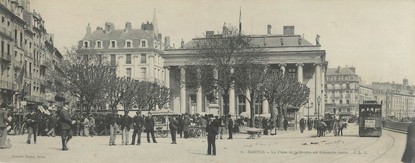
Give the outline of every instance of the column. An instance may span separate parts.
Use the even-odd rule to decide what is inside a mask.
[[[305,64],[299,63],[295,65],[297,65],[297,76],[298,82],[303,83],[303,65]]]
[[[171,67],[166,67],[165,70],[165,86],[168,88],[170,88],[170,73],[169,75],[170,71],[169,72],[170,68]]]
[[[196,100],[196,113],[201,113],[202,111],[202,87],[199,85],[197,89]],[[197,71],[197,78],[200,83],[200,77],[201,79],[200,72],[200,68],[198,68]]]
[[[169,88],[170,88],[170,78],[169,71],[170,67],[165,67],[164,70],[164,78],[165,76],[164,82],[166,87]],[[175,100],[170,100],[169,104],[168,102],[166,107],[169,108],[172,112],[173,110],[173,105],[174,107],[173,102]],[[170,93],[169,97],[171,95]]]
[[[250,117],[251,113],[250,102],[249,103],[250,97],[250,91],[248,90],[247,89],[245,97],[246,95],[247,99],[245,101],[245,105],[247,115],[248,113],[248,118],[252,118]]]
[[[269,112],[269,102],[267,100],[263,100],[265,101],[262,101],[262,111],[263,109],[262,114],[268,114]]]
[[[229,115],[236,115],[235,112],[236,107],[235,106],[235,93],[234,86],[234,82],[233,80],[229,91]],[[232,69],[231,67],[231,75],[233,75],[234,71],[233,67]]]
[[[324,65],[322,66],[323,70],[322,68],[321,73],[322,75],[321,76],[322,80],[321,78],[322,83],[321,86],[321,90],[324,92],[322,93],[321,94],[321,104],[322,112],[325,113],[325,99],[326,101],[325,94],[326,94],[325,91],[325,77],[326,65]],[[352,100],[353,99],[349,100],[352,101]]]
[[[322,100],[321,93],[321,87],[320,89],[321,83],[321,65],[319,64],[315,64],[315,107],[317,110],[316,114],[318,114],[320,118],[321,118],[323,114],[324,116],[324,112],[322,115],[321,109],[321,98]],[[320,101],[318,100],[319,98],[320,100]]]
[[[303,65],[305,64],[301,63],[298,63],[296,64],[297,68],[297,78],[298,82],[303,83],[304,85],[303,78]],[[299,109],[298,113],[303,113],[304,111],[304,107],[301,106]]]
[[[235,112],[236,107],[235,106],[235,94],[234,85],[232,85],[229,91],[229,115],[236,115]]]
[[[180,67],[180,73],[181,71],[180,78],[180,113],[185,113],[186,111],[186,93],[185,76],[185,69],[184,67]]]

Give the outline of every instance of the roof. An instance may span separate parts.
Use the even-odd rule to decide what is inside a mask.
[[[327,68],[326,76],[327,75],[356,75],[356,73],[352,70],[349,68]]]
[[[154,38],[154,35],[152,31],[143,30],[139,29],[134,29],[126,31],[121,29],[119,30],[113,30],[107,33],[105,30],[97,30],[88,35],[87,34],[84,38],[84,40],[117,40],[136,39],[150,39]]]
[[[287,47],[291,46],[300,47],[305,46],[303,47],[312,46],[317,46],[312,44],[308,41],[303,38],[299,35],[250,35],[248,36],[252,39],[250,42],[252,46],[258,46],[266,48],[267,47]],[[184,45],[184,49],[189,49],[193,48],[197,44],[198,40],[202,40],[204,38],[195,38],[188,42]],[[301,39],[301,46],[299,43],[299,39]],[[284,45],[280,44],[283,40]],[[217,36],[222,37],[219,35],[214,35]]]

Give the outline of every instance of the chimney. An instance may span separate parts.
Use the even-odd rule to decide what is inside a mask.
[[[338,71],[337,69],[338,73],[340,73],[341,68],[342,67],[338,66]]]
[[[105,25],[105,32],[108,33],[111,31],[111,22],[106,22]]]
[[[214,36],[214,31],[206,31],[206,38],[209,38]]]
[[[293,36],[294,34],[294,26],[284,26],[283,29],[283,35]]]
[[[272,27],[271,25],[267,25],[267,34],[270,35],[271,35],[271,31]]]
[[[132,26],[131,22],[126,22],[125,27],[125,31],[131,31],[132,30]]]
[[[161,43],[162,41],[162,34],[160,33],[157,34],[157,38]]]
[[[165,49],[169,49],[170,47],[170,38],[171,37],[167,36],[165,38]]]
[[[91,33],[91,28],[89,22],[86,28],[86,35],[90,35]]]

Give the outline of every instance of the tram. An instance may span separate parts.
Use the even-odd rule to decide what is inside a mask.
[[[364,101],[363,104],[359,104],[359,119],[358,117],[359,123],[359,136],[362,137],[380,137],[382,134],[382,103],[380,103],[380,104],[375,101]]]

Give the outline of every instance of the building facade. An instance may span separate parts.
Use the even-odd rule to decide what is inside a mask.
[[[326,104],[326,111],[331,114],[340,115],[357,115],[360,94],[359,89],[360,77],[356,73],[354,67],[347,67],[343,68],[339,67],[337,68],[328,68],[327,70],[325,88],[326,94],[325,98]]]
[[[101,54],[108,62],[113,67],[118,77],[127,77],[138,80],[143,81],[155,82],[161,85],[168,85],[166,78],[168,75],[168,70],[164,66],[164,59],[163,57],[165,48],[170,48],[169,44],[170,40],[168,36],[163,39],[162,35],[158,30],[156,15],[154,13],[153,22],[142,23],[140,28],[133,28],[131,22],[126,22],[124,29],[115,29],[114,23],[106,22],[104,28],[98,27],[92,32],[89,23],[86,29],[85,37],[79,41],[79,48],[86,49],[93,49],[97,54]]]
[[[382,113],[384,117],[392,116],[397,117],[415,117],[415,100],[414,91],[413,87],[408,85],[408,80],[404,79],[402,84],[385,82],[373,82],[371,86],[374,90],[374,96],[377,101],[383,103],[382,108]]]
[[[308,110],[303,106],[298,113],[305,117],[308,113],[313,116],[323,116],[325,111],[325,101],[321,99],[324,97],[324,89],[325,75],[327,64],[325,50],[320,50],[321,46],[319,42],[319,36],[316,37],[316,44],[312,44],[299,35],[295,35],[294,26],[284,26],[283,30],[283,34],[271,34],[271,25],[267,25],[267,34],[257,35],[248,35],[252,39],[251,43],[254,46],[259,46],[265,50],[260,53],[269,59],[268,64],[273,68],[278,69],[282,69],[286,74],[291,76],[310,88],[310,103],[313,103],[312,109]],[[183,113],[204,113],[220,115],[224,114],[223,110],[224,106],[222,97],[218,97],[219,109],[212,110],[209,106],[209,102],[201,89],[195,90],[186,90],[185,82],[181,81],[192,80],[196,79],[187,79],[184,66],[188,64],[189,59],[193,58],[197,52],[191,47],[201,38],[195,38],[186,43],[182,41],[180,48],[174,49],[166,49],[164,57],[164,66],[168,68],[170,72],[166,78],[170,88],[180,90],[179,95],[175,98],[170,107],[174,112]],[[244,113],[250,114],[250,107],[248,102],[243,95],[232,88],[229,92],[229,105],[230,109],[229,114],[235,116]],[[255,105],[255,114],[269,114],[269,105],[267,101]],[[207,31],[206,36],[212,35],[214,31]]]
[[[44,21],[39,13],[30,10],[30,0],[1,0],[0,3],[1,28],[0,32],[1,46],[0,63],[1,67],[0,82],[0,101],[13,105],[17,108],[35,108],[39,105],[44,105],[48,106],[46,99],[47,87],[45,73],[52,65],[47,65],[53,56],[59,53],[53,44],[53,35],[47,33],[44,25]],[[53,99],[52,103],[57,102]]]

